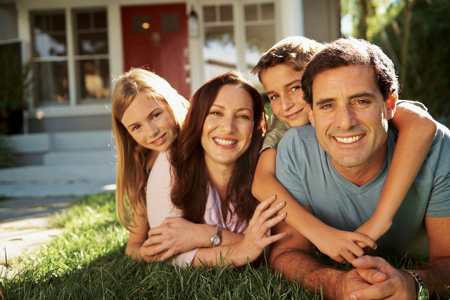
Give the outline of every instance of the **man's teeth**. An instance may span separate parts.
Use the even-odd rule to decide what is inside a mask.
[[[237,143],[237,141],[235,140],[227,140],[215,138],[214,140],[219,144],[222,145],[233,145]]]
[[[342,143],[346,143],[347,144],[355,142],[362,138],[365,135],[359,135],[361,136],[356,136],[348,138],[343,138],[335,137],[336,140]]]

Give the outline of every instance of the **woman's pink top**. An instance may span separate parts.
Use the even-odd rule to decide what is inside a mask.
[[[170,195],[171,189],[171,176],[170,165],[167,152],[159,154],[154,164],[149,176],[147,186],[147,211],[150,228],[160,226],[166,217],[182,217],[182,211],[173,206]],[[247,228],[247,224],[240,225],[240,228],[236,228],[236,215],[231,219],[229,213],[227,222],[224,221],[222,216],[220,199],[215,189],[210,185],[204,218],[206,224],[220,227],[229,231],[245,234]],[[184,267],[192,262],[199,248],[197,248],[190,251],[179,254],[171,263]]]

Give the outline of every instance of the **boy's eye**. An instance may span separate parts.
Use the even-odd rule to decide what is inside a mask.
[[[330,104],[326,104],[320,107],[322,109],[327,109],[332,107],[332,105]]]
[[[301,86],[295,86],[291,88],[290,92],[294,92],[298,90],[301,90]]]
[[[269,99],[271,100],[275,100],[279,98],[279,95],[275,94],[276,95],[272,95]]]

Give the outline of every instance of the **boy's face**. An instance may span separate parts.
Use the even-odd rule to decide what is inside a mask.
[[[304,125],[309,124],[309,118],[307,110],[307,104],[303,99],[303,94],[301,86],[301,82],[304,71],[297,71],[285,64],[280,64],[267,69],[261,73],[261,81],[271,102],[273,112],[278,118],[287,123],[292,127],[304,126]]]

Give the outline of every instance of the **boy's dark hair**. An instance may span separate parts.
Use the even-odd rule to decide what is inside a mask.
[[[313,40],[299,36],[295,36],[286,38],[277,43],[265,53],[260,58],[258,62],[251,72],[254,74],[258,74],[259,81],[261,81],[261,73],[269,68],[279,64],[286,64],[296,71],[300,71],[304,70],[314,54],[320,50],[323,45]]]
[[[398,82],[393,63],[379,47],[361,39],[357,39],[350,37],[346,38],[342,38],[325,45],[323,49],[316,54],[308,65],[302,78],[302,88],[304,95],[304,100],[312,107],[313,99],[312,90],[313,82],[317,75],[327,70],[334,69],[341,67],[355,65],[365,65],[372,66],[375,73],[375,80],[378,86],[385,102],[393,92],[398,92],[399,88]]]

